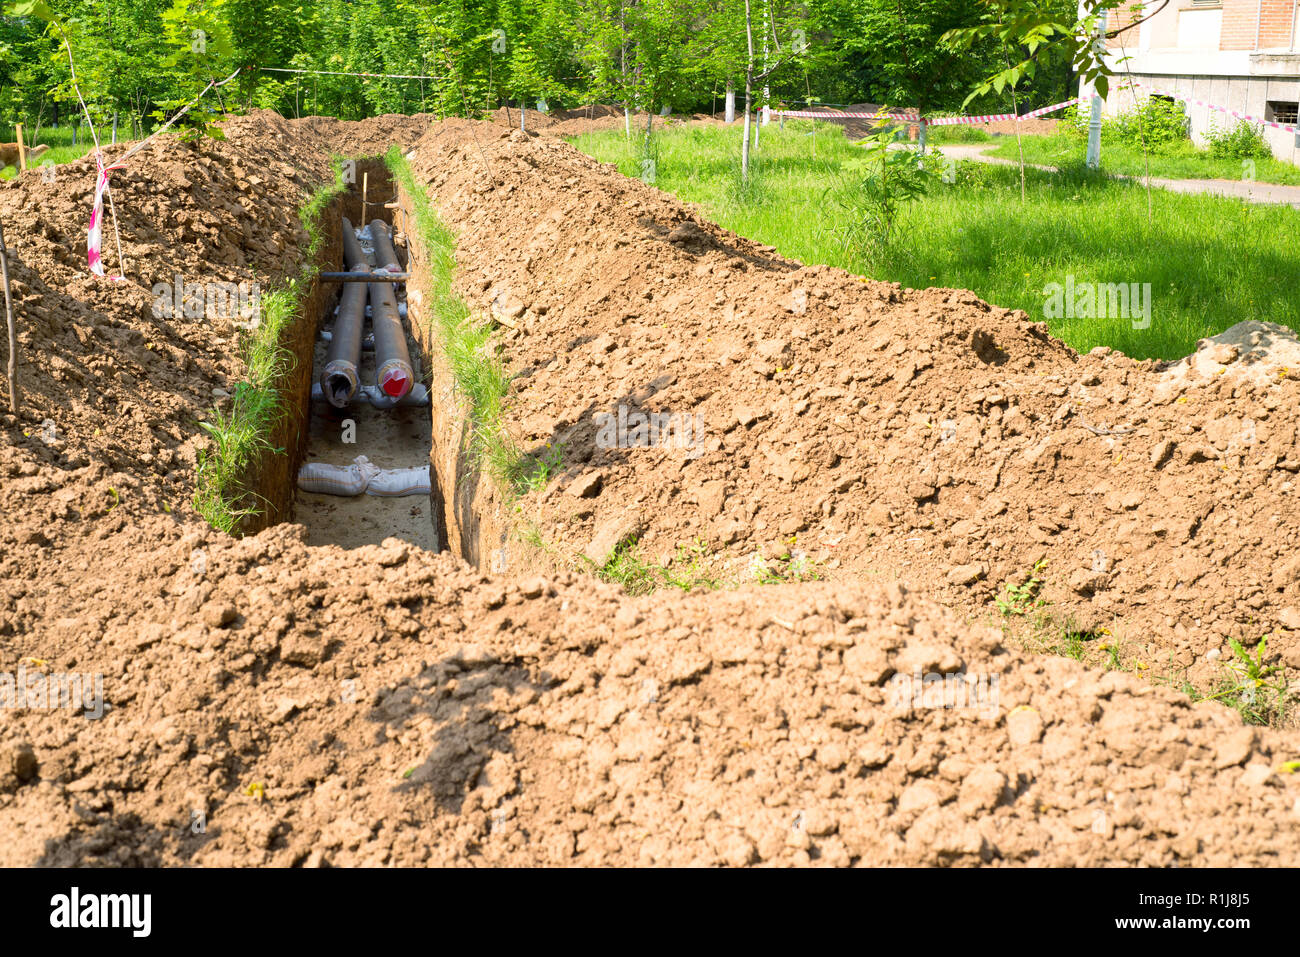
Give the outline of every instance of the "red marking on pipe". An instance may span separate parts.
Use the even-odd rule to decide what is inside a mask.
[[[381,382],[381,387],[384,393],[391,397],[400,398],[408,392],[410,387],[409,381],[403,373],[397,370],[391,370],[386,372]]]

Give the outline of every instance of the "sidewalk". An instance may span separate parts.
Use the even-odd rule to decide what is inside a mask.
[[[1300,208],[1300,186],[1293,186],[1219,179],[1170,179],[1151,177],[1151,186],[1181,193],[1216,195],[1241,199],[1247,202],[1262,204],[1281,204]],[[983,151],[993,148],[993,143],[940,145],[936,147],[945,155],[956,160],[966,160],[1005,165],[1017,165],[1015,161],[983,155]],[[1053,171],[1053,167],[1029,164],[1040,170]],[[1141,183],[1144,178],[1124,176],[1120,177]]]

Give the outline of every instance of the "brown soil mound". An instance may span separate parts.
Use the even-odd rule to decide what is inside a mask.
[[[519,386],[509,425],[532,452],[561,447],[565,467],[546,490],[525,499],[524,512],[552,548],[602,561],[608,544],[635,535],[664,562],[682,545],[701,538],[731,561],[732,574],[785,553],[792,542],[831,578],[900,577],[968,613],[986,611],[1003,582],[1021,579],[1039,559],[1047,560],[1042,598],[1083,632],[1108,627],[1129,654],[1165,675],[1189,669],[1194,681],[1219,673],[1228,636],[1252,645],[1271,632],[1268,650],[1300,669],[1300,561],[1292,553],[1288,517],[1295,514],[1297,367],[1238,362],[1235,348],[1207,342],[1201,362],[1169,371],[1101,349],[1080,357],[1024,314],[990,306],[964,290],[905,290],[826,267],[804,267],[717,228],[680,203],[559,143],[505,133],[483,147],[498,185],[490,189],[481,162],[457,162],[463,141],[434,129],[417,147],[416,165],[429,180],[444,214],[461,233],[462,288],[475,307],[515,324],[503,338]],[[694,417],[705,431],[696,457],[671,448],[599,447],[599,414],[617,415],[620,404],[629,411]]]
[[[1001,649],[995,631],[971,628],[898,587],[785,586],[764,592],[635,600],[590,580],[501,582],[397,542],[350,552],[303,546],[300,527],[280,526],[242,542],[156,518],[103,540],[127,568],[30,601],[43,612],[45,668],[102,672],[111,709],[101,720],[29,711],[8,722],[0,766],[0,825],[4,864],[415,864],[419,863],[902,864],[1295,863],[1296,791],[1270,769],[1289,753],[1278,734],[1243,727],[1233,713],[1117,674],[1099,675],[1065,659],[1028,659]],[[886,681],[892,673],[964,670],[987,681],[999,702],[988,710],[924,707]]]
[[[304,545],[301,526],[283,525],[238,542],[207,529],[188,510],[199,414],[239,373],[230,332],[200,319],[154,319],[149,284],[181,269],[189,281],[278,280],[297,272],[303,240],[296,211],[341,144],[360,154],[409,145],[427,123],[288,121],[264,113],[229,124],[229,141],[191,149],[170,142],[114,180],[128,266],[123,284],[84,278],[84,224],[94,172],[87,163],[62,168],[54,185],[31,173],[0,187],[19,300],[26,407],[0,430],[0,696],[6,675],[101,674],[108,710],[98,721],[36,705],[7,710],[0,745],[0,861],[6,864],[314,864],[517,863],[1296,864],[1300,783],[1279,766],[1298,757],[1294,733],[1244,728],[1237,714],[1131,677],[1005,648],[998,632],[968,622],[1001,574],[1050,551],[1056,569],[1111,543],[1111,572],[1069,603],[1152,624],[1151,638],[1180,653],[1205,622],[1251,607],[1261,626],[1295,595],[1293,577],[1259,571],[1282,548],[1295,424],[1291,374],[1248,377],[1196,363],[1163,372],[1117,357],[1073,355],[1021,317],[949,290],[915,293],[785,261],[558,143],[459,120],[438,125],[415,148],[414,164],[461,235],[462,284],[474,303],[521,326],[502,338],[518,387],[508,425],[532,445],[564,444],[565,474],[521,505],[551,543],[576,552],[600,529],[644,528],[653,549],[700,536],[738,562],[792,534],[832,581],[636,599],[562,568],[547,579],[492,577],[395,541],[352,551]],[[593,415],[622,401],[639,407],[703,413],[707,451],[694,460],[663,449],[595,448]],[[892,679],[917,674],[966,674],[986,689],[975,707],[949,707]],[[955,614],[895,583],[863,584],[883,571],[957,606]],[[1252,420],[1256,439],[1243,450],[1224,418]],[[1052,575],[1048,597],[1065,603],[1073,577]]]

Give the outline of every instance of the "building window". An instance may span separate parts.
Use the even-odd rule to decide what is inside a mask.
[[[1298,122],[1298,112],[1300,112],[1300,102],[1268,101],[1265,118],[1270,121],[1284,124],[1293,125]]]

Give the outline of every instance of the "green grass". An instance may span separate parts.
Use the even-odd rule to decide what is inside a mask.
[[[1154,221],[1147,223],[1147,196],[1141,185],[1072,169],[1056,174],[1029,170],[1027,202],[1022,203],[1017,168],[960,163],[955,184],[941,184],[903,212],[894,245],[868,259],[844,240],[862,214],[835,202],[836,191],[852,182],[843,164],[862,155],[835,127],[820,126],[815,160],[810,147],[811,121],[789,121],[784,132],[770,126],[764,133],[749,185],[739,185],[739,133],[720,127],[685,127],[658,133],[657,187],[703,207],[720,224],[809,264],[829,264],[859,274],[918,288],[933,286],[970,289],[990,303],[1024,310],[1034,319],[1047,319],[1053,333],[1081,352],[1103,344],[1137,357],[1176,358],[1193,352],[1197,340],[1248,318],[1300,326],[1300,286],[1275,279],[1294,274],[1294,239],[1300,212],[1284,207],[1253,206],[1227,198],[1154,192]],[[1151,327],[1140,329],[1128,318],[1048,319],[1045,312],[1047,284],[1065,284],[1070,275],[1076,283],[1150,283],[1152,307]],[[639,146],[615,130],[577,136],[575,144],[601,161],[616,163],[628,176],[639,173]]]
[[[1101,156],[1103,170],[1116,175],[1139,177],[1146,175],[1148,161],[1151,176],[1156,178],[1241,180],[1245,170],[1241,159],[1215,158],[1189,141],[1181,141],[1144,156],[1142,149],[1103,141]],[[1086,156],[1086,138],[1073,133],[1059,133],[1049,136],[1022,136],[1026,163],[1051,166],[1083,162]],[[1254,177],[1257,182],[1300,185],[1300,167],[1271,158],[1254,160]],[[999,145],[985,153],[989,156],[1012,160],[1019,159],[1015,137],[999,138]]]
[[[471,438],[470,450],[477,464],[506,492],[515,496],[542,488],[562,465],[562,449],[549,446],[532,454],[521,453],[501,423],[511,378],[492,340],[493,322],[476,320],[467,304],[453,291],[456,237],[436,213],[425,189],[417,182],[400,149],[393,147],[384,158],[397,183],[411,196],[417,234],[430,258],[432,300],[431,309],[437,337],[458,390],[468,401]]]
[[[928,128],[927,134],[927,145],[988,143],[994,141],[994,137],[987,131],[975,126],[955,124]]]
[[[684,592],[700,589],[713,590],[722,587],[722,582],[712,571],[709,564],[710,550],[704,539],[696,537],[689,545],[679,545],[675,556],[664,566],[652,564],[643,557],[637,539],[632,539],[619,545],[603,566],[596,567],[589,559],[582,558],[588,569],[600,580],[621,585],[628,594],[635,596],[646,595],[664,587],[676,588]]]
[[[245,519],[259,514],[262,506],[244,484],[249,470],[265,453],[280,454],[285,450],[273,447],[271,438],[287,409],[282,392],[285,378],[292,370],[295,358],[284,344],[288,327],[299,316],[302,301],[319,267],[315,264],[325,238],[320,225],[324,208],[346,188],[341,164],[335,164],[335,181],[315,191],[300,211],[300,218],[310,237],[304,268],[284,287],[263,295],[260,300],[260,324],[242,339],[241,345],[246,366],[245,379],[235,385],[229,411],[213,409],[200,425],[210,437],[210,445],[198,451],[194,508],[215,528],[234,535]]]
[[[35,159],[29,159],[29,169],[38,169],[46,163],[63,164],[83,158],[93,145],[84,126],[77,145],[72,145],[72,129],[68,127],[45,127],[33,138],[29,127],[24,127],[24,142],[29,149],[33,146],[45,144],[50,146],[49,150]],[[9,143],[16,142],[16,135],[13,126],[0,126],[0,142]],[[11,179],[17,176],[19,171],[16,165],[0,167],[0,179]]]

